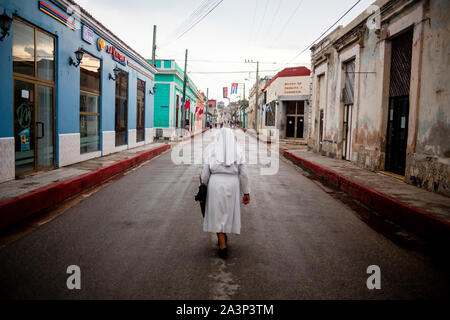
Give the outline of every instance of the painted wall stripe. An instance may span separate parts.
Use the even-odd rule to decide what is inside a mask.
[[[129,66],[139,72],[143,74],[149,78],[153,80],[154,80],[154,79],[153,75],[145,71],[141,68],[128,60],[127,61],[128,66]]]

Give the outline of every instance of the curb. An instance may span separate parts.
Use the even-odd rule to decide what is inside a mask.
[[[391,220],[425,238],[434,241],[450,241],[450,223],[434,216],[420,209],[407,204],[352,180],[344,176],[329,169],[302,158],[287,151],[283,151],[283,156],[298,165],[337,187],[370,208],[382,215],[387,217]]]
[[[53,183],[8,200],[0,202],[0,230],[3,230],[45,209],[49,208],[98,184],[127,169],[152,158],[171,148],[170,144],[167,144],[148,150],[128,159],[124,159],[109,165],[94,170],[85,174],[59,182]]]

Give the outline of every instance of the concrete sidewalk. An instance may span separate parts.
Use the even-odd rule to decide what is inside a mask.
[[[284,150],[283,155],[291,161],[318,176],[322,179],[334,185],[377,212],[413,232],[421,236],[439,241],[443,239],[450,240],[450,198],[410,185],[394,177],[381,173],[376,173],[356,166],[347,161],[333,159],[302,149],[296,150]]]
[[[0,184],[0,230],[4,230],[13,225],[29,217],[34,214],[51,207],[84,191],[128,169],[152,158],[171,148],[170,144],[160,143],[152,143],[139,147],[129,149],[102,157],[89,160],[53,170],[28,175],[22,178],[5,182]]]

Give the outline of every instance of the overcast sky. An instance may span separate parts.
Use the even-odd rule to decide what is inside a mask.
[[[245,59],[260,60],[260,76],[273,75],[282,68],[302,65],[310,67],[310,53],[308,49],[291,63],[285,65],[307,47],[350,8],[358,0],[224,0],[204,19],[180,38],[178,37],[194,19],[192,15],[203,4],[215,1],[206,0],[76,0],[79,4],[126,43],[143,56],[151,59],[153,25],[157,25],[157,59],[175,59],[182,69],[184,66],[185,49],[189,49],[188,60],[188,73],[199,89],[206,92],[209,87],[209,98],[222,99],[222,87],[230,86],[232,82],[246,83],[246,98],[250,87],[254,84],[256,65],[245,63]],[[339,24],[346,25],[368,7],[375,0],[361,0]],[[237,100],[239,96],[232,96],[231,100]],[[237,71],[241,73],[228,73]]]

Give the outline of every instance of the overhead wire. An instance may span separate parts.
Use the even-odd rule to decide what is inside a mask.
[[[193,28],[205,18],[216,8],[225,0],[219,0],[215,2],[210,10],[204,15],[200,18],[190,27],[179,36],[178,37],[177,39],[181,38],[184,35],[188,32]]]
[[[264,8],[264,12],[262,17],[261,22],[259,25],[259,28],[256,29],[256,34],[254,38],[254,42],[255,41],[258,39],[261,32],[261,30],[260,32],[262,26],[264,22],[265,16],[266,14],[269,1],[270,0],[266,0],[266,4]]]
[[[186,26],[189,26],[192,20],[193,19],[203,11],[206,6],[213,0],[203,0],[197,8],[184,20],[177,26],[177,28],[172,31],[167,38],[165,42],[168,43],[174,38],[176,37],[178,33],[185,29]],[[161,47],[165,46],[165,44],[163,44],[159,47]]]
[[[282,67],[280,70],[284,68],[285,66],[293,61],[297,58],[304,52],[307,50],[315,43],[319,40],[330,30],[346,16],[361,0],[359,0],[351,6],[343,15],[328,28],[317,38],[309,45],[299,53]]]
[[[269,34],[271,29],[272,30],[273,25],[278,15],[281,5],[283,2],[283,0],[279,0],[278,3],[278,5],[273,17],[270,24],[268,28],[268,29]]]
[[[284,32],[286,28],[289,24],[302,4],[304,0],[300,0],[297,6],[292,13],[288,19],[285,23],[280,31],[273,39],[272,43],[270,47],[272,47],[279,41],[280,37],[280,35]]]
[[[194,10],[188,18],[183,21],[178,28],[173,31],[166,41],[167,42],[159,47],[167,46],[183,36],[193,28],[204,19],[216,8],[224,1],[222,0],[204,0],[197,9]]]

